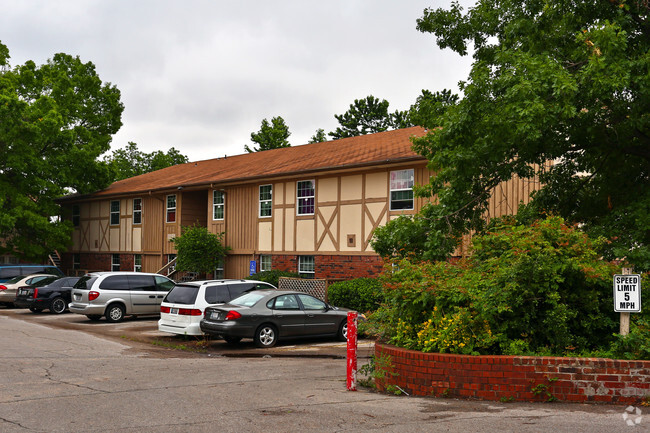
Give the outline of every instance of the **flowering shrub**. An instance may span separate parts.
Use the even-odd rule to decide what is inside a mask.
[[[556,354],[579,353],[609,346],[618,328],[618,319],[612,308],[612,276],[621,269],[600,259],[593,242],[577,228],[567,226],[561,218],[551,217],[528,226],[515,224],[512,220],[501,220],[489,233],[474,237],[472,257],[454,262],[414,262],[407,259],[398,260],[386,269],[381,277],[386,301],[378,311],[371,316],[369,329],[395,345],[415,350],[473,354]]]

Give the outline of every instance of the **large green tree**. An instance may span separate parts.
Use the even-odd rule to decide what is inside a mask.
[[[119,90],[109,83],[103,83],[91,62],[83,63],[80,58],[60,53],[43,65],[36,65],[32,60],[14,68],[10,66],[8,48],[0,42],[0,209],[0,253],[14,253],[28,260],[41,259],[53,250],[65,248],[70,240],[71,224],[52,218],[60,214],[60,208],[53,200],[69,192],[87,193],[107,186],[112,179],[108,164],[97,158],[110,148],[111,136],[121,128],[122,105]]]
[[[250,153],[291,146],[288,140],[288,138],[291,134],[282,116],[272,117],[270,124],[266,118],[262,120],[260,131],[251,133],[251,141],[259,146],[251,148],[247,145],[245,145],[245,150]]]
[[[362,99],[355,99],[354,103],[350,104],[349,108],[345,113],[335,116],[340,125],[336,130],[329,133],[328,135],[335,139],[357,136],[386,131],[392,129],[412,126],[408,120],[408,113],[397,111],[393,113],[389,113],[388,108],[390,103],[386,100],[382,100],[370,95]]]
[[[113,180],[115,181],[132,177],[171,166],[188,162],[188,158],[173,147],[169,149],[166,153],[160,150],[149,153],[142,152],[137,148],[137,144],[133,142],[129,142],[125,148],[117,149],[110,155],[105,158],[112,170],[114,174]]]
[[[455,240],[471,229],[482,230],[489,192],[492,188],[516,175],[528,179],[540,178],[544,186],[532,202],[538,211],[560,214],[571,222],[582,223],[587,233],[608,239],[603,252],[607,258],[626,258],[640,270],[650,269],[650,29],[648,1],[602,0],[568,1],[508,0],[502,1],[481,0],[466,12],[456,2],[448,9],[426,9],[416,25],[420,31],[434,34],[440,48],[449,48],[464,56],[472,45],[474,61],[469,76],[462,86],[464,97],[443,116],[440,129],[414,142],[415,149],[430,160],[430,168],[438,173],[420,193],[429,196],[437,194],[438,204],[426,206],[422,213],[433,241],[427,246],[430,258],[450,253],[450,244],[434,241],[442,235]]]

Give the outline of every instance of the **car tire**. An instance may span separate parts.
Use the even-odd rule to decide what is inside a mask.
[[[36,314],[37,313],[41,313],[42,311],[42,309],[31,307],[29,307],[29,309],[31,312]]]
[[[278,333],[276,329],[273,325],[267,324],[263,324],[257,328],[254,337],[254,342],[257,347],[265,348],[269,348],[275,346],[277,342],[278,337]]]
[[[341,341],[347,341],[347,332],[348,326],[347,319],[343,320],[340,326],[337,334],[337,338]]]
[[[223,338],[226,342],[227,343],[232,345],[237,344],[241,341],[242,337],[224,336]]]
[[[51,300],[51,301],[49,309],[51,313],[56,314],[61,314],[65,312],[66,310],[66,303],[65,301],[62,297],[58,296]]]
[[[125,307],[121,304],[112,304],[105,310],[105,316],[108,322],[115,323],[120,322],[124,319],[125,313]]]
[[[92,321],[98,321],[100,320],[102,316],[100,315],[87,315],[86,317]]]

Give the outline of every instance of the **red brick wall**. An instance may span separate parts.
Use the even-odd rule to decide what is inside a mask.
[[[346,280],[363,277],[377,277],[383,268],[383,260],[378,256],[338,255],[315,255],[315,278],[319,279],[338,280]],[[298,255],[272,255],[272,268],[283,271],[298,272]]]
[[[411,395],[430,396],[443,396],[492,400],[506,399],[516,401],[544,401],[549,399],[549,395],[560,401],[573,402],[637,403],[650,393],[650,361],[633,361],[591,358],[534,357],[522,356],[478,356],[426,353],[408,350],[377,343],[375,349],[375,357],[389,356],[391,368],[396,376],[389,375],[377,384],[380,389],[390,385],[397,385]],[[532,391],[536,388],[540,390],[537,394]]]

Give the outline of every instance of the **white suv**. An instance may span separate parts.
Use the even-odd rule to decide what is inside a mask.
[[[109,322],[119,322],[127,315],[157,315],[160,311],[160,305],[164,297],[175,285],[173,281],[164,276],[158,274],[135,272],[95,272],[81,277],[72,290],[71,302],[68,307],[71,312],[85,315],[92,320],[99,320],[104,315]]]
[[[186,335],[203,335],[200,324],[205,308],[209,306],[226,303],[249,291],[259,289],[276,289],[273,285],[259,281],[247,280],[207,280],[205,281],[196,281],[177,284],[165,297],[160,307],[161,318],[158,323],[159,331],[175,334]]]

